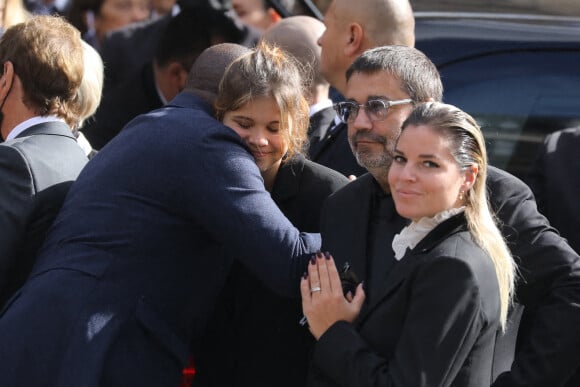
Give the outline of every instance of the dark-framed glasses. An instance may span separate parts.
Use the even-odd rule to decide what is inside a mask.
[[[372,99],[363,104],[358,104],[353,101],[346,101],[337,103],[333,105],[334,110],[336,111],[341,121],[347,124],[353,123],[358,115],[360,107],[364,109],[368,117],[372,121],[381,121],[386,119],[390,107],[405,104],[412,103],[412,99],[407,99],[391,101],[382,99]]]

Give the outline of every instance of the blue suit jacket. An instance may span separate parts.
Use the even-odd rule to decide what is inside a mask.
[[[303,254],[320,249],[319,235],[300,234],[282,214],[265,190],[257,165],[237,135],[210,117],[209,107],[196,97],[182,92],[170,105],[135,119],[89,163],[71,189],[29,280],[0,318],[0,386],[17,385],[24,380],[35,386],[135,386],[178,385],[182,367],[187,363],[189,343],[201,337],[230,263],[224,253],[238,257],[247,267],[275,290],[284,294],[298,294],[300,276],[305,269]]]

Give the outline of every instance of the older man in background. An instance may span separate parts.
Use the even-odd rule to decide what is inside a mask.
[[[82,107],[76,96],[83,77],[83,49],[79,32],[63,19],[46,16],[38,16],[9,28],[0,39],[0,61],[2,65],[0,79],[0,131],[4,141],[0,146],[0,252],[0,307],[24,283],[47,232],[63,202],[68,189],[88,160],[76,142],[70,126],[76,126],[82,112]]]

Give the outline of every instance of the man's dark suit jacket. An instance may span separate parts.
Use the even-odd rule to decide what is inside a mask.
[[[488,167],[488,185],[491,205],[500,220],[500,228],[519,267],[519,278],[515,299],[526,307],[518,337],[518,345],[515,362],[511,371],[500,376],[493,386],[560,386],[570,375],[569,370],[580,365],[580,334],[577,328],[580,323],[580,259],[537,210],[535,200],[528,186],[510,174],[493,167]],[[371,175],[367,173],[329,197],[323,210],[321,221],[321,230],[323,238],[323,249],[331,252],[339,265],[348,260],[354,270],[363,280],[366,274],[366,238],[371,198],[374,183]],[[405,221],[395,213],[392,220],[402,227]]]
[[[541,148],[529,179],[530,186],[535,195],[540,210],[549,220],[552,224],[577,252],[580,252],[580,159],[579,155],[580,149],[580,127],[555,132],[547,136]]]
[[[309,117],[309,123],[308,134],[308,138],[311,142],[313,141],[317,142],[319,139],[321,130],[327,130],[331,123],[333,123],[336,116],[336,112],[332,106],[320,110]]]
[[[22,285],[30,272],[34,260],[47,232],[63,202],[68,189],[88,160],[77,143],[70,129],[64,122],[49,122],[32,126],[21,133],[14,139],[0,144],[0,308],[21,284]]]
[[[181,93],[168,106],[137,118],[91,160],[73,185],[49,234],[30,277],[0,317],[0,385],[66,386],[178,386],[189,355],[189,344],[202,338],[210,314],[234,254],[273,289],[289,296],[299,293],[299,279],[307,266],[303,255],[321,248],[318,234],[301,234],[282,214],[267,192],[256,163],[238,135],[212,118],[210,106],[193,95]]]
[[[313,364],[308,383],[308,387],[337,386],[430,386],[489,386],[492,378],[492,362],[496,333],[499,327],[500,310],[499,289],[493,264],[490,258],[472,239],[463,214],[459,214],[438,225],[411,251],[392,267],[386,278],[379,278],[382,287],[370,305],[366,305],[352,325],[343,321],[334,324],[321,336],[314,349]],[[376,281],[376,271],[369,275]]]
[[[139,115],[161,107],[163,104],[158,93],[154,77],[153,65],[150,61],[138,72],[126,81],[114,88],[110,89],[104,94],[101,102],[94,116],[87,121],[82,130],[84,134],[93,148],[99,150],[110,141],[113,137],[117,135],[128,122]]]
[[[347,176],[353,175],[360,176],[366,173],[366,169],[358,164],[353,154],[348,141],[347,125],[341,122],[332,130],[327,131],[326,135],[320,140],[311,142],[309,150],[309,157],[311,160],[335,170]]]
[[[299,325],[302,315],[301,300],[281,297],[272,292],[257,278],[236,262],[224,290],[214,321],[209,328],[212,333],[206,337],[206,359],[193,354],[197,371],[194,386],[214,386],[291,387],[304,385],[309,363],[309,353],[315,341],[307,328]],[[304,232],[319,232],[320,210],[326,197],[348,183],[348,179],[337,172],[308,160],[301,156],[296,156],[289,161],[282,164],[278,173],[271,193],[273,199],[295,227]]]

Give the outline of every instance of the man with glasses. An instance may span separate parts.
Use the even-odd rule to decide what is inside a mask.
[[[357,1],[345,0],[334,0],[327,10],[324,17],[325,31],[318,41],[322,49],[320,68],[321,73],[338,92],[345,94],[346,81],[344,75],[349,65],[361,54],[366,50],[375,47],[386,45],[397,45],[414,46],[414,19],[412,10],[408,1],[394,0],[361,0]],[[359,176],[367,172],[357,161],[350,150],[348,141],[346,124],[337,119],[326,130],[322,130],[318,138],[312,138],[308,152],[311,160],[336,170],[348,176],[352,175]]]
[[[367,299],[362,311],[381,297],[381,284],[385,284],[391,266],[395,264],[391,241],[407,222],[396,213],[387,179],[388,170],[393,158],[393,150],[403,122],[411,112],[415,103],[442,100],[442,86],[440,76],[435,66],[424,54],[413,48],[401,46],[387,46],[368,50],[355,60],[346,72],[345,103],[334,104],[342,120],[348,124],[348,140],[358,162],[371,172],[358,178],[328,198],[323,209],[321,220],[323,250],[332,253],[339,267],[348,262],[353,272],[365,283]],[[580,323],[580,258],[555,231],[538,211],[531,191],[524,183],[507,173],[490,166],[488,170],[488,186],[491,206],[499,218],[500,228],[519,266],[520,279],[516,291],[516,301],[526,306],[519,333],[517,352],[512,366],[513,349],[516,335],[511,330],[497,342],[492,380],[502,373],[493,386],[559,386],[566,382],[580,363],[580,335],[577,328]],[[336,337],[332,326],[320,340]],[[326,356],[315,351],[313,355],[314,360]]]

